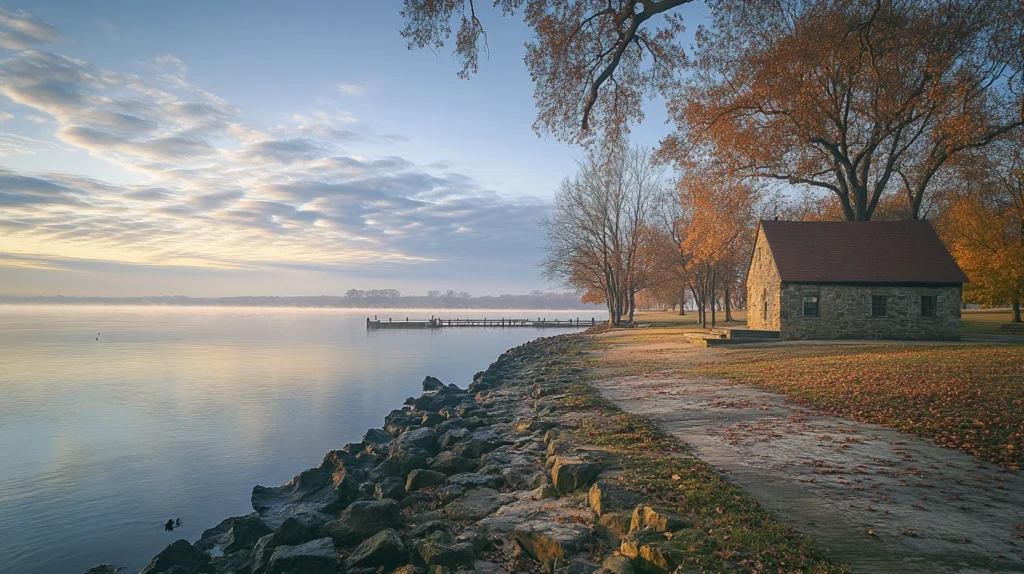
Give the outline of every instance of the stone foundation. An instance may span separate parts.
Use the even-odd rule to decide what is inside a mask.
[[[959,339],[961,292],[960,286],[893,286],[801,284],[783,283],[780,295],[780,336],[782,340],[815,339],[859,339],[954,340]],[[819,311],[817,316],[803,316],[803,296],[819,296]],[[872,317],[872,296],[886,296],[886,317]],[[935,316],[922,316],[922,296],[936,297]]]

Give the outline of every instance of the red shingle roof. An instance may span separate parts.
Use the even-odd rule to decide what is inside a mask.
[[[961,284],[969,281],[927,221],[810,222],[764,220],[760,222],[760,229],[768,243],[782,282],[902,284]]]

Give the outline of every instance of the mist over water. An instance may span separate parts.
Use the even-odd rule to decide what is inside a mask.
[[[568,330],[468,329],[365,331],[366,317],[425,318],[431,316],[590,318],[590,312],[515,311],[387,310],[25,306],[0,306],[0,558],[0,573],[78,573],[97,563],[110,562],[135,572],[168,543],[183,537],[192,541],[223,518],[251,512],[249,497],[253,485],[279,485],[304,469],[317,465],[325,452],[358,440],[366,428],[381,426],[384,415],[418,392],[426,374],[464,387],[504,350],[535,338],[563,333]],[[182,526],[173,532],[162,531],[167,518],[181,518]]]

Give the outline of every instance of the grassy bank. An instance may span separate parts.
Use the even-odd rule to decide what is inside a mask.
[[[601,398],[583,376],[558,401],[563,410],[588,412],[588,416],[581,418],[576,439],[604,450],[610,454],[610,465],[622,470],[621,481],[626,488],[642,494],[650,504],[659,505],[688,518],[707,536],[699,545],[691,548],[694,571],[713,572],[739,571],[780,572],[849,572],[844,565],[833,563],[825,552],[815,547],[812,540],[773,518],[736,485],[729,482],[711,466],[686,454],[686,446],[662,432],[644,418],[623,412]],[[589,362],[591,368],[602,368],[598,362]]]
[[[695,372],[702,376],[727,378],[781,392],[799,401],[836,415],[889,426],[933,438],[937,444],[963,451],[1012,469],[1020,468],[1024,446],[1024,350],[1020,347],[972,346],[944,347],[908,346],[875,346],[833,347],[815,346],[811,347],[783,347],[730,354],[730,360],[701,365]]]

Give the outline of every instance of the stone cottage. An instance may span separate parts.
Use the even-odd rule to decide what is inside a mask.
[[[748,325],[750,329],[779,331],[781,339],[920,339],[951,340],[959,338],[962,285],[968,280],[927,221],[820,222],[760,221],[747,279]]]

